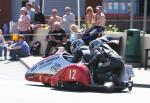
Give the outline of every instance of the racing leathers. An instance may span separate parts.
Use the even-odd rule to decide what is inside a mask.
[[[72,51],[72,55],[74,56],[74,61],[77,62],[88,63],[91,57],[90,51],[88,46],[83,45],[83,46],[80,47],[75,49],[76,50]]]
[[[92,59],[90,60],[88,65],[93,69],[93,79],[95,83],[104,84],[105,81],[113,80],[114,81],[117,83],[118,81],[114,79],[118,79],[124,66],[124,62],[122,58],[112,49],[107,45],[109,44],[103,43],[102,45],[97,48],[94,48],[91,53],[92,55]]]

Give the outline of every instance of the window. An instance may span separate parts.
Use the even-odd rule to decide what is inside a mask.
[[[119,7],[118,2],[114,2],[113,8],[114,6],[114,12],[117,13],[118,13],[118,7],[119,9],[118,5]]]
[[[121,10],[124,10],[122,11],[126,10],[126,3],[120,3]]]
[[[105,2],[104,1],[103,6],[104,12],[107,12],[107,3]]]
[[[112,3],[112,2],[108,2],[108,10],[112,10],[112,6],[113,8]]]
[[[128,13],[128,9],[130,9],[130,5],[131,7],[130,2],[131,1],[124,1],[123,0],[121,1],[116,2],[118,1],[112,1],[114,0],[110,1],[112,0],[106,1],[104,0],[103,3],[104,12],[109,13],[117,13],[121,14],[122,13],[126,13],[127,14]]]

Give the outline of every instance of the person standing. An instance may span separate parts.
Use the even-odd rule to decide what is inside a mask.
[[[73,24],[75,24],[75,15],[71,12],[71,8],[69,7],[65,7],[65,14],[62,19],[62,29],[65,30],[66,33],[70,33],[71,31],[70,30],[70,26]]]
[[[58,10],[56,9],[52,9],[51,12],[50,19],[49,17],[48,24],[50,28],[50,31],[54,31],[54,23],[56,22],[60,22],[61,24],[62,18],[61,17],[57,15]]]
[[[35,19],[34,21],[35,12],[35,10],[36,9],[32,8],[32,5],[29,1],[27,4],[26,2],[27,13],[30,17],[30,23],[34,23]]]
[[[26,7],[22,7],[20,10],[20,16],[18,20],[18,24],[19,34],[24,34],[26,40],[30,45],[31,38],[30,40],[30,35],[28,35],[30,30],[30,18],[28,14],[27,16],[27,8]]]
[[[30,23],[30,18],[28,14],[27,16],[27,11],[26,7],[22,7],[20,10],[20,16],[18,20],[18,25],[19,33],[22,34],[28,34],[29,33]]]
[[[85,22],[86,28],[87,29],[91,28],[94,24],[95,15],[92,7],[90,6],[88,6],[86,10]]]
[[[95,27],[98,31],[99,32],[105,31],[104,30],[106,22],[106,19],[105,14],[104,14],[101,6],[97,6],[96,9],[96,11],[94,23],[94,29]]]
[[[40,12],[40,7],[39,6],[35,6],[35,17],[34,15],[35,24],[45,24],[45,19],[44,15]]]

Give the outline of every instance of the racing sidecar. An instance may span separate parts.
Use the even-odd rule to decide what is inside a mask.
[[[121,91],[127,88],[128,88],[130,92],[132,90],[133,82],[131,79],[134,75],[132,66],[130,65],[125,65],[120,76],[119,80],[120,84],[112,86],[110,88],[106,85],[99,85],[94,83],[93,80],[92,75],[90,71],[86,65],[81,63],[75,63],[77,64],[73,64],[68,66],[63,69],[62,69],[54,75],[51,79],[51,86],[58,87],[66,87],[64,86],[69,87],[70,85],[70,87],[74,86],[79,87],[79,86],[90,87],[88,86],[100,87],[102,88],[103,86],[106,90],[115,91]]]
[[[55,87],[81,87],[79,86],[86,87],[92,86],[101,87],[108,87],[104,85],[99,85],[93,82],[93,76],[92,72],[85,63],[75,63],[74,61],[74,57],[71,55],[67,53],[59,53],[61,54],[57,54],[50,56],[39,62],[32,67],[26,72],[25,77],[27,80],[36,82],[40,82],[47,86],[47,85]],[[114,87],[110,89],[112,90],[112,89],[114,90],[121,91],[127,88],[130,90],[132,90],[133,83],[131,79],[134,75],[133,69],[131,65],[125,65],[120,76],[119,80],[120,84],[118,85],[112,86]]]
[[[25,76],[26,80],[37,82],[41,82],[45,85],[50,85],[51,80],[52,76],[53,76],[59,71],[67,66],[71,64],[73,64],[73,56],[67,53],[59,53],[61,54],[56,54],[48,57],[39,62],[32,67],[26,72]]]

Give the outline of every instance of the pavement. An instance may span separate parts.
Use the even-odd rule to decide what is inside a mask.
[[[138,87],[139,85],[142,86],[148,86],[150,89],[150,67],[148,70],[144,70],[144,68],[134,68],[133,71],[134,69],[135,77],[133,77],[134,84],[137,84]],[[28,56],[30,57],[20,58],[20,61],[29,69],[30,68],[35,64],[39,62],[44,59],[45,58],[43,58],[40,56]]]
[[[35,64],[39,62],[44,59],[45,58],[43,58],[40,56],[30,56],[28,57],[20,58],[20,61],[29,69],[30,68]]]

